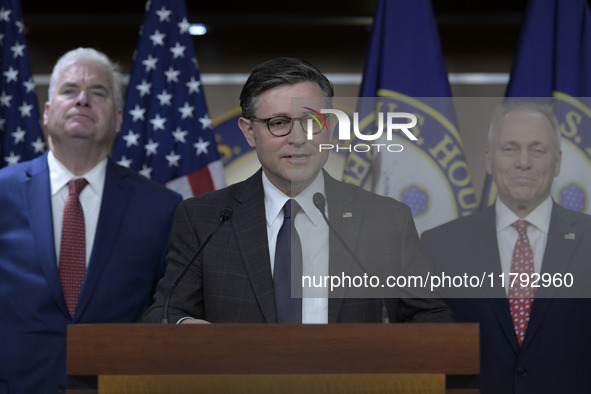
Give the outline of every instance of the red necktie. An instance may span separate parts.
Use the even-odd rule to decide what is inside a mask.
[[[66,304],[71,317],[74,316],[85,275],[85,270],[86,254],[85,227],[84,214],[78,197],[82,190],[88,183],[84,178],[69,181],[69,194],[64,207],[62,233],[59,264],[59,273]]]
[[[530,314],[534,292],[532,286],[522,287],[519,275],[510,289],[509,294],[511,313],[517,338],[520,346],[522,345],[527,327],[530,319]],[[535,272],[533,254],[527,234],[527,227],[529,223],[523,220],[519,220],[512,224],[517,229],[519,236],[514,249],[511,268],[511,272],[520,274],[525,273],[530,276]]]

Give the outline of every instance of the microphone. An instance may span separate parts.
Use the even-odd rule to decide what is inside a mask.
[[[330,230],[337,238],[340,242],[345,248],[349,254],[354,260],[358,266],[363,272],[368,273],[368,271],[364,265],[357,257],[337,232],[329,221],[325,213],[326,199],[322,193],[317,192],[313,196],[313,202],[314,204],[320,212],[324,220],[327,224]]]
[[[168,292],[163,305],[163,310],[161,324],[168,324],[168,309],[171,297],[174,291],[184,276],[192,265],[213,236],[222,226],[222,225],[232,218],[233,212],[232,208],[226,207],[221,210],[219,222],[217,226],[209,235],[193,255],[188,262],[171,286]]]
[[[313,202],[314,204],[323,216],[324,218],[325,216],[325,208],[326,202],[325,197],[320,193],[318,192],[313,195]]]
[[[326,200],[323,194],[318,192],[313,195],[313,202],[321,214],[324,220],[328,226],[332,234],[336,236],[339,241],[344,247],[347,252],[353,259],[358,266],[364,273],[369,274],[369,272],[364,265],[358,258],[350,248],[344,240],[334,228],[328,219],[325,213]],[[382,305],[382,320],[384,321],[388,318],[386,305],[383,297],[379,297]]]

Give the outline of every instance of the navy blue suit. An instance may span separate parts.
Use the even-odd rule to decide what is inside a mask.
[[[76,314],[70,319],[61,289],[54,243],[49,175],[46,154],[39,158],[3,169],[0,173],[0,319],[0,393],[49,393],[78,385],[65,375],[66,329],[69,324],[133,322],[138,320],[149,305],[157,282],[163,273],[168,240],[176,208],[182,199],[179,195],[120,166],[109,160],[95,240]]]
[[[565,293],[560,289],[538,288],[532,307],[531,316],[522,347],[519,347],[513,327],[508,300],[502,287],[491,288],[491,298],[447,298],[448,303],[454,311],[458,322],[480,322],[481,348],[481,375],[451,381],[451,386],[480,388],[481,393],[591,393],[591,302],[589,289],[591,258],[591,216],[571,211],[554,203],[552,210],[550,225],[542,266],[542,273],[561,274],[571,273],[580,290],[586,286],[585,293],[577,293],[587,298],[564,298]],[[501,272],[496,232],[495,209],[491,207],[480,213],[458,219],[423,233],[421,243],[424,254],[437,272],[444,272],[449,275],[466,273],[481,276],[483,272],[492,273],[496,279]]]

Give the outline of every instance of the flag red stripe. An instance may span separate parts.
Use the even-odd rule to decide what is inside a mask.
[[[188,175],[187,178],[193,192],[193,196],[197,196],[210,191],[215,190],[212,178],[209,170],[207,166],[206,166]]]

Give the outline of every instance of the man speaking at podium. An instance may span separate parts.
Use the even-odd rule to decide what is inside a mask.
[[[250,146],[254,147],[262,168],[245,181],[199,197],[186,200],[180,205],[175,218],[165,274],[158,286],[153,304],[144,315],[143,322],[198,323],[328,323],[425,322],[453,321],[452,310],[439,298],[412,288],[404,289],[404,297],[392,297],[391,293],[379,292],[351,297],[348,289],[329,294],[326,287],[312,297],[291,296],[290,286],[297,290],[301,273],[321,278],[342,273],[347,265],[361,276],[384,270],[396,274],[411,272],[423,265],[417,232],[409,208],[400,202],[366,192],[358,187],[335,180],[323,168],[328,158],[328,151],[319,151],[319,144],[330,142],[336,122],[317,116],[322,108],[332,108],[333,85],[316,67],[301,59],[277,58],[256,66],[239,95],[243,115],[238,124]],[[306,99],[307,106],[292,105],[292,98]]]

